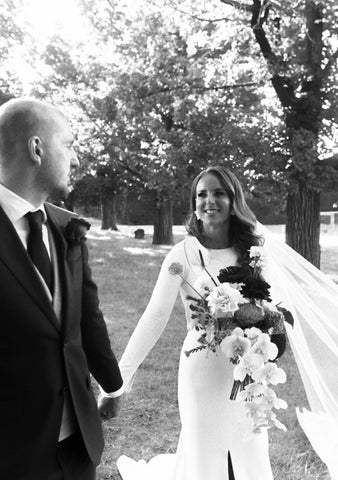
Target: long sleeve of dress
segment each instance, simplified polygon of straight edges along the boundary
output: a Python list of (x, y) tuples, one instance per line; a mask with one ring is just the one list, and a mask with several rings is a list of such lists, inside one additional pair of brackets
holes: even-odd
[(179, 275), (174, 275), (170, 274), (168, 268), (174, 262), (181, 263), (184, 269), (186, 264), (183, 246), (181, 242), (174, 247), (168, 254), (163, 263), (155, 286), (150, 300), (131, 337), (123, 354), (119, 364), (124, 384), (127, 389), (131, 382), (132, 378), (140, 364), (141, 364), (160, 337), (169, 319), (177, 298), (178, 293), (180, 286), (183, 281)]

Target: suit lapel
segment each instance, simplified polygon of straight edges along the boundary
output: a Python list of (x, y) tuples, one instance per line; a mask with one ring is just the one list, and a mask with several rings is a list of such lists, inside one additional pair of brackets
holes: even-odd
[(13, 225), (1, 207), (0, 208), (0, 259), (12, 273), (16, 278), (18, 282), (28, 293), (33, 300), (52, 322), (57, 329), (60, 330), (53, 308), (34, 266), (30, 260), (24, 247)]

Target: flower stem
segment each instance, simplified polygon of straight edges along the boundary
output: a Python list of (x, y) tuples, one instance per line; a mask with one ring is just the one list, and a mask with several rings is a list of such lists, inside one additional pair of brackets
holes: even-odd
[(201, 264), (203, 268), (206, 272), (213, 282), (215, 286), (218, 286), (217, 282), (214, 279), (207, 269), (205, 265), (205, 264), (201, 250), (199, 250), (199, 254), (201, 262)]
[(186, 282), (189, 287), (204, 301), (205, 300), (203, 296), (182, 276), (184, 275), (179, 274), (179, 275), (184, 282)]

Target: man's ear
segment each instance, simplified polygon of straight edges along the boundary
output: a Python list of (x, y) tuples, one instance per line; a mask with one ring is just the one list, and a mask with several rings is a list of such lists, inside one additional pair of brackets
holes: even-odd
[(41, 164), (41, 156), (43, 152), (42, 148), (41, 139), (37, 136), (33, 136), (28, 139), (28, 150), (31, 160), (38, 166), (42, 165)]

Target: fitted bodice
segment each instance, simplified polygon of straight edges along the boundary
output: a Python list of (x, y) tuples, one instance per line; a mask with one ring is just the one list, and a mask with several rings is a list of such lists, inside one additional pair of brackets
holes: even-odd
[[(219, 249), (205, 249), (203, 246), (203, 252), (201, 251), (207, 270), (216, 281), (220, 270), (227, 267), (237, 265), (237, 254), (233, 248)], [(185, 256), (186, 268), (184, 278), (193, 286), (198, 278), (202, 275), (208, 275), (205, 269), (202, 267), (201, 262), (196, 263), (196, 257), (194, 257), (195, 262), (191, 262), (189, 252), (185, 248)], [(191, 301), (187, 299), (187, 296), (191, 296), (196, 297), (197, 295), (188, 284), (188, 283), (182, 280), (179, 291), (185, 309), (185, 313), (187, 324), (187, 329), (190, 330), (195, 327), (195, 322), (191, 317), (191, 311), (189, 307)]]

